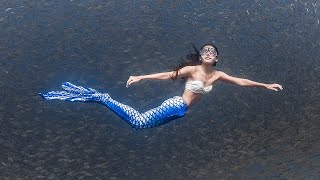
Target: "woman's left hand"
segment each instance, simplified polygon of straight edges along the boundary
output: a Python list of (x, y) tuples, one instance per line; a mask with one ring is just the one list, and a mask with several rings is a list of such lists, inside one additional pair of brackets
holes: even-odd
[(139, 76), (130, 76), (127, 82), (126, 87), (128, 87), (132, 84), (137, 82), (141, 80), (141, 77)]
[(266, 84), (266, 86), (265, 87), (270, 90), (278, 91), (278, 89), (283, 90), (283, 87), (279, 84)]

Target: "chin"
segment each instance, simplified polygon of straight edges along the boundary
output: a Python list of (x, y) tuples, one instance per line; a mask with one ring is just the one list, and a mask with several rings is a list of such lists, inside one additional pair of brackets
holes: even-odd
[(203, 64), (206, 65), (213, 65), (215, 63), (211, 61), (203, 61)]
[(214, 59), (205, 59), (204, 62), (210, 63), (214, 63)]

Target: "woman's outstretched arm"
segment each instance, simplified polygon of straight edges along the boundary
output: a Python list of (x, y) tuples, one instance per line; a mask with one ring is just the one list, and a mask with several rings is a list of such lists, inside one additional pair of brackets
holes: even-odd
[(268, 84), (257, 82), (251, 80), (240, 78), (235, 77), (227, 75), (226, 73), (219, 71), (219, 80), (223, 80), (222, 81), (234, 84), (241, 86), (254, 87), (263, 87), (270, 90), (278, 91), (278, 89), (282, 90), (284, 88), (279, 84)]
[[(128, 87), (134, 83), (138, 82), (141, 80), (164, 80), (173, 79), (174, 75), (175, 77), (175, 72), (173, 71), (169, 71), (171, 72), (165, 72), (152, 74), (136, 76), (130, 76), (127, 82), (126, 88), (127, 87)], [(178, 71), (178, 76), (176, 77), (186, 77), (191, 74), (191, 73), (194, 68), (193, 68), (190, 66), (186, 66)]]

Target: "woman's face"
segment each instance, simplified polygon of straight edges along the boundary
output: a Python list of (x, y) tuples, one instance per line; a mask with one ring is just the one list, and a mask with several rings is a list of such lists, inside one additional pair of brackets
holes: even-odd
[(214, 47), (210, 45), (208, 45), (204, 46), (200, 51), (200, 53), (202, 60), (202, 62), (211, 63), (212, 63), (212, 64), (216, 62), (217, 58), (217, 53)]

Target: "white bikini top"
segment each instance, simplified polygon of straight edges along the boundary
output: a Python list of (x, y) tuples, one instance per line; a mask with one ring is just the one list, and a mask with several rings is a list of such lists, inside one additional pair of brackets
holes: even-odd
[(194, 80), (196, 81), (187, 81), (185, 87), (185, 89), (192, 91), (191, 92), (204, 94), (209, 93), (212, 89), (212, 85), (205, 87), (203, 82), (198, 80)]

